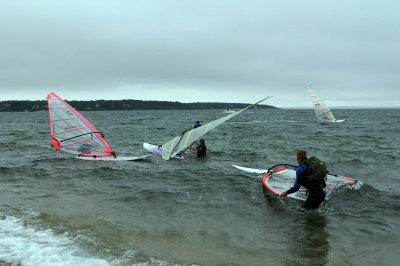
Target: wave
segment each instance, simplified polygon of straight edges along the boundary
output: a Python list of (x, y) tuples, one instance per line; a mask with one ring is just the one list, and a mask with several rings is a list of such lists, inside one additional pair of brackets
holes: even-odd
[(233, 121), (229, 123), (236, 124), (252, 124), (269, 123), (302, 123), (302, 121), (294, 120), (255, 120), (251, 121)]
[(7, 167), (1, 166), (0, 169), (0, 174), (4, 174), (4, 175), (8, 174), (12, 172), (13, 168), (9, 167)]
[(322, 216), (331, 215), (336, 215), (344, 210), (340, 209), (340, 205), (334, 204), (334, 207), (331, 206), (334, 201), (341, 202), (345, 201), (349, 202), (353, 202), (362, 196), (362, 190), (375, 190), (375, 192), (380, 192), (375, 189), (367, 185), (360, 181), (353, 185), (345, 184), (329, 188), (326, 188), (326, 198), (319, 208), (314, 210), (307, 210), (301, 207), (302, 201), (297, 200), (289, 198), (280, 198), (272, 195), (264, 189), (264, 197), (268, 200), (269, 204), (275, 208), (292, 213), (303, 214), (305, 213), (310, 214), (314, 214)]
[(110, 265), (105, 259), (91, 258), (88, 256), (74, 244), (73, 240), (64, 235), (56, 235), (50, 230), (40, 230), (30, 227), (26, 227), (23, 221), (11, 216), (5, 216), (0, 221), (0, 251), (1, 249), (0, 260), (11, 264), (34, 265)]
[(82, 241), (86, 242), (90, 242), (95, 245), (94, 240), (81, 235), (74, 237), (69, 236), (67, 233), (60, 235), (55, 234), (51, 229), (44, 229), (29, 225), (21, 219), (11, 216), (3, 216), (0, 217), (0, 265), (20, 265), (29, 266), (44, 265), (59, 266), (94, 265), (98, 266), (135, 265), (172, 265), (168, 262), (151, 257), (147, 259), (140, 258), (140, 252), (133, 250), (129, 250), (123, 253), (120, 258), (107, 257), (107, 259), (98, 257), (94, 257), (81, 249)]

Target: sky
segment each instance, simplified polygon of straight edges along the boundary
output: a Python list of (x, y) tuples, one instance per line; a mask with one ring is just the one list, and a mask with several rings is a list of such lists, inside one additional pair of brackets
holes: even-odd
[(281, 107), (312, 107), (306, 90), (311, 85), (330, 106), (379, 107), (400, 107), (400, 1), (338, 0), (267, 1), (205, 0), (167, 0), (112, 0), (78, 1), (72, 0), (46, 1), (0, 0), (0, 100), (43, 100), (50, 91), (56, 91), (61, 97), (72, 100), (121, 99), (159, 100), (189, 102), (238, 102), (251, 103), (270, 95), (275, 96), (266, 103)]

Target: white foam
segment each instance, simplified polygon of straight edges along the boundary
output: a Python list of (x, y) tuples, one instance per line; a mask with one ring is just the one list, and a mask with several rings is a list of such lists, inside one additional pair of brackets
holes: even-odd
[(364, 184), (362, 181), (359, 181), (353, 185), (349, 185), (349, 188), (353, 190), (360, 190), (361, 188)]
[(66, 235), (56, 235), (50, 230), (40, 230), (35, 228), (24, 226), (23, 221), (11, 216), (7, 216), (0, 220), (0, 261), (4, 261), (13, 264), (19, 263), (25, 266), (35, 265), (50, 265), (54, 266), (61, 265), (69, 265), (73, 266), (84, 265), (110, 265), (106, 260), (94, 258), (86, 257), (84, 252)]

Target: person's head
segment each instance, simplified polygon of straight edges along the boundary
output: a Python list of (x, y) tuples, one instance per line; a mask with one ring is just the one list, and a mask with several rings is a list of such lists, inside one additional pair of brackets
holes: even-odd
[(307, 158), (307, 152), (304, 150), (297, 150), (296, 153), (296, 158), (298, 163), (304, 162)]
[(199, 124), (200, 122), (201, 121), (196, 121), (196, 124)]
[(205, 140), (204, 139), (200, 139), (199, 142), (201, 145), (205, 145)]

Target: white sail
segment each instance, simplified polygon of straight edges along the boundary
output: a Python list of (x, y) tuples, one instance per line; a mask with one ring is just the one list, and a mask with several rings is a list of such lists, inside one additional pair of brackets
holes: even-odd
[(335, 122), (336, 120), (329, 108), (326, 104), (310, 86), (307, 90), (311, 98), (311, 100), (313, 104), (316, 116), (318, 120), (326, 122)]
[(241, 110), (216, 120), (210, 122), (197, 128), (188, 130), (184, 132), (180, 135), (176, 137), (162, 145), (162, 159), (168, 160), (175, 157), (175, 156), (188, 148), (197, 140), (202, 136), (213, 129), (247, 109), (270, 98), (270, 96), (262, 100)]

